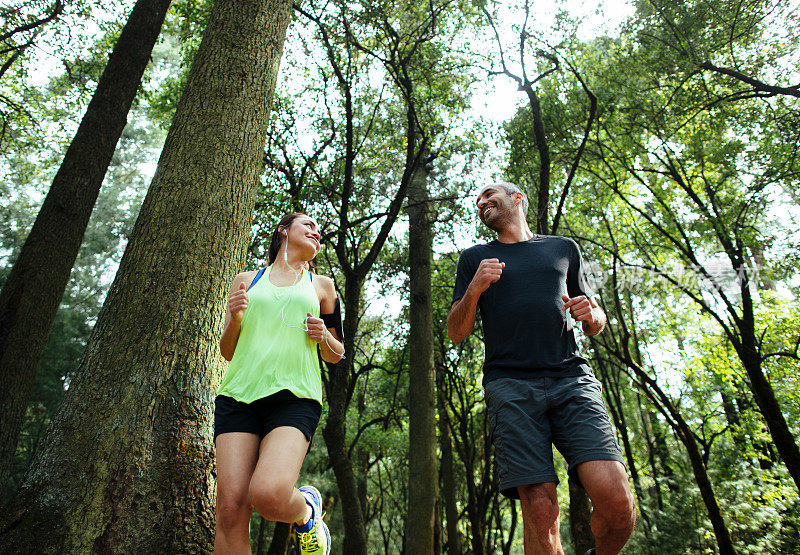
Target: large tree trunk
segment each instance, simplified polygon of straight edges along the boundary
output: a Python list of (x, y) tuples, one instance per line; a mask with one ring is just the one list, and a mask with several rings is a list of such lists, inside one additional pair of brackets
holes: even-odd
[(432, 554), (434, 547), (434, 535), (436, 500), (438, 496), (438, 469), (436, 453), (434, 364), (433, 355), (433, 326), (431, 284), (432, 239), (426, 164), (422, 163), (417, 166), (408, 189), (410, 291), (409, 364), (409, 462), (408, 507), (405, 528), (405, 552), (411, 554)]
[(18, 437), (39, 362), (65, 289), (103, 180), (126, 122), (128, 113), (161, 28), (170, 0), (138, 0), (122, 31), (74, 138), (67, 151), (29, 235), (0, 294), (0, 488), (4, 485), (16, 448)]
[(225, 293), (244, 261), (273, 93), (291, 7), (287, 0), (216, 1), (150, 187), (114, 281), (67, 396), (31, 466), (12, 514), (0, 530), (0, 551), (7, 552), (23, 544), (31, 552), (107, 552), (158, 553), (211, 551), (214, 532), (214, 454), (210, 437), (212, 400), (219, 373), (218, 336), (222, 326)]

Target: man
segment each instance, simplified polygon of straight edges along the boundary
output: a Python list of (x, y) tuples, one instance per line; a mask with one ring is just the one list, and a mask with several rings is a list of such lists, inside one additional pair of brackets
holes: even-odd
[(579, 479), (593, 503), (591, 526), (598, 555), (617, 554), (629, 538), (635, 522), (634, 505), (620, 451), (601, 396), (601, 387), (579, 352), (565, 311), (581, 324), (585, 334), (594, 335), (602, 332), (607, 318), (593, 298), (583, 270), (581, 256), (575, 241), (562, 237), (533, 235), (526, 221), (527, 200), (523, 192), (511, 183), (499, 183), (481, 188), (477, 200), (480, 221), (497, 234), (497, 240), (465, 249), (459, 260), (451, 310), (447, 322), (449, 337), (457, 344), (473, 331), (477, 307), (480, 311), (485, 336), (484, 389), (502, 494), (522, 501), (525, 554), (563, 554), (559, 533), (559, 509), (556, 490), (558, 479), (553, 465), (551, 445), (555, 445), (567, 461), (569, 474)]

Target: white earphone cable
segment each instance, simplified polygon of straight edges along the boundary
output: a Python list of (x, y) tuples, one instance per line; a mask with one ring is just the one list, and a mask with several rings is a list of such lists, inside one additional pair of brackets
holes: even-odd
[[(303, 320), (305, 326), (301, 327), (287, 323), (285, 316), (285, 310), (290, 304), (294, 294), (294, 286), (302, 279), (303, 265), (297, 273), (288, 263), (288, 233), (284, 229), (284, 234), (286, 239), (286, 243), (284, 249), (284, 265), (295, 275), (286, 303), (282, 306), (281, 315), (283, 325), (287, 327), (297, 329), (305, 332), (309, 331), (307, 323), (308, 317)], [(327, 330), (324, 330), (323, 337), (328, 348), (336, 355), (344, 359), (344, 347), (342, 353), (337, 353), (329, 343)]]

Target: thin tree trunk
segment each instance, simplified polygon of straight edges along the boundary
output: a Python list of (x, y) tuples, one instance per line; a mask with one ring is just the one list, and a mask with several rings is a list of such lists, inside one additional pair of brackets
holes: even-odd
[(654, 397), (658, 398), (662, 404), (659, 408), (667, 416), (667, 420), (674, 430), (678, 438), (684, 446), (689, 457), (696, 482), (711, 522), (720, 552), (724, 555), (730, 555), (735, 553), (731, 537), (718, 503), (700, 451), (688, 425), (682, 416), (653, 379), (646, 375), (642, 369), (632, 361), (628, 360), (627, 364)]
[(287, 523), (277, 522), (274, 527), (271, 541), (268, 550), (266, 551), (267, 555), (286, 555), (290, 543), (291, 529), (291, 525)]
[(439, 378), (439, 372), (437, 372), (437, 393), (439, 417), (438, 421), (439, 431), (439, 442), (441, 454), (441, 479), (442, 485), (441, 496), (443, 500), (445, 512), (447, 534), (446, 545), (448, 555), (461, 555), (463, 551), (460, 532), (458, 526), (459, 514), (456, 502), (456, 483), (449, 420), (444, 400), (443, 380)]
[(514, 537), (518, 522), (517, 502), (514, 499), (509, 500), (510, 504), (509, 510), (511, 513), (511, 520), (506, 534), (507, 540), (503, 542), (502, 551), (504, 555), (510, 555), (512, 550)]
[(648, 512), (643, 503), (644, 499), (639, 472), (633, 452), (633, 447), (629, 436), (628, 427), (625, 415), (625, 408), (623, 394), (620, 389), (619, 378), (619, 371), (615, 372), (614, 380), (600, 357), (597, 361), (600, 376), (606, 391), (606, 398), (611, 416), (622, 441), (625, 456), (628, 468), (637, 498), (637, 505), (645, 523), (645, 533), (649, 536), (651, 525)]
[(285, 0), (240, 1), (218, 0), (212, 7), (209, 21), (169, 132), (156, 171), (119, 268), (71, 386), (28, 472), (11, 518), (0, 528), (0, 551), (9, 552), (23, 544), (32, 552), (110, 552), (155, 553), (211, 551), (214, 533), (214, 453), (210, 438), (213, 392), (220, 375), (217, 341), (222, 325), (227, 288), (244, 263), (272, 97), (292, 3)]
[(408, 189), (410, 288), (409, 365), (409, 459), (408, 508), (405, 528), (406, 544), (406, 554), (433, 554), (436, 499), (438, 495), (438, 467), (436, 454), (434, 361), (433, 356), (433, 327), (431, 281), (432, 238), (426, 164), (431, 161), (424, 153), (423, 162), (416, 167)]
[(657, 510), (664, 511), (663, 498), (661, 491), (661, 483), (660, 472), (656, 464), (655, 455), (655, 441), (651, 437), (651, 430), (653, 417), (651, 411), (643, 407), (640, 394), (637, 391), (636, 398), (640, 408), (639, 412), (642, 425), (643, 437), (645, 441), (648, 462), (653, 482), (653, 486), (650, 490), (651, 495), (655, 495)]
[(708, 512), (721, 555), (734, 555), (735, 551), (731, 538), (717, 501), (701, 454), (692, 436), (687, 424), (682, 420), (677, 420), (678, 428), (676, 432), (685, 447), (691, 463), (696, 482)]
[[(356, 481), (359, 502), (365, 522), (369, 519), (368, 499), (367, 471), (369, 463), (369, 452), (362, 444), (355, 447), (355, 456), (354, 458)], [(359, 425), (363, 422), (364, 414), (366, 410), (366, 384), (361, 384), (358, 389), (356, 406), (359, 417)]]
[(551, 163), (549, 147), (546, 137), (540, 103), (539, 99), (531, 84), (527, 84), (524, 88), (529, 100), (533, 122), (534, 136), (540, 160), (539, 179), (536, 202), (536, 234), (548, 234), (550, 229), (548, 221), (548, 208), (550, 197), (550, 177)]
[[(467, 481), (467, 513), (470, 524), (470, 541), (473, 555), (485, 555), (486, 523), (488, 504), (482, 503), (482, 493), (478, 486), (479, 482), (483, 486), (484, 479), (489, 477), (485, 471), (482, 477), (475, 473), (475, 444), (467, 445), (466, 442), (475, 439), (465, 436), (464, 455), (462, 459), (465, 466)], [(487, 465), (492, 461), (486, 460)], [(488, 444), (484, 447), (489, 450)]]
[(797, 488), (800, 492), (800, 449), (786, 421), (771, 384), (763, 372), (761, 355), (755, 328), (755, 315), (749, 280), (746, 275), (740, 285), (742, 300), (742, 314), (738, 325), (741, 341), (734, 346), (748, 376), (750, 389), (766, 423), (776, 448)]
[(744, 453), (748, 447), (748, 443), (742, 431), (740, 417), (731, 397), (724, 388), (720, 388), (719, 392), (727, 422), (730, 428), (731, 436), (737, 449), (740, 453)]
[[(772, 387), (762, 370), (760, 356), (754, 347), (742, 347), (740, 356), (748, 376), (751, 390), (762, 415), (767, 425), (773, 441), (790, 475), (794, 481), (796, 489), (800, 490), (800, 450), (782, 412)], [(755, 339), (752, 344), (756, 344)]]
[(138, 0), (122, 30), (79, 127), (69, 147), (25, 243), (0, 294), (0, 488), (4, 483), (16, 449), (18, 437), (38, 366), (103, 180), (126, 122), (127, 116), (161, 28), (171, 0)]
[(268, 522), (264, 518), (258, 517), (258, 529), (256, 535), (255, 542), (255, 546), (254, 555), (263, 555), (265, 552), (267, 531), (269, 526)]
[(591, 516), (591, 507), (589, 498), (584, 489), (571, 477), (568, 479), (570, 507), (569, 511), (570, 523), (570, 530), (576, 553), (582, 554), (594, 546), (594, 537), (590, 526)]
[[(639, 381), (641, 389), (654, 403), (657, 409), (661, 411), (683, 445), (691, 462), (693, 473), (715, 535), (720, 552), (724, 555), (735, 554), (731, 537), (717, 500), (701, 454), (694, 437), (687, 423), (681, 414), (655, 380), (647, 374), (639, 363), (631, 358), (630, 352), (601, 338), (593, 338), (629, 368)], [(620, 322), (624, 322), (624, 316), (619, 298), (616, 298), (615, 311)], [(662, 461), (668, 456), (666, 441), (662, 438), (664, 451)], [(657, 419), (652, 417), (653, 426), (657, 429)], [(634, 350), (638, 353), (638, 347)]]
[(327, 382), (328, 416), (323, 434), (341, 498), (344, 533), (343, 552), (349, 554), (367, 554), (367, 543), (363, 512), (359, 498), (356, 477), (348, 452), (348, 446), (346, 438), (346, 413), (349, 400), (350, 379), (355, 347), (355, 338), (363, 279), (355, 276), (346, 276), (344, 302), (346, 311), (343, 326), (345, 338), (346, 358), (332, 367)]

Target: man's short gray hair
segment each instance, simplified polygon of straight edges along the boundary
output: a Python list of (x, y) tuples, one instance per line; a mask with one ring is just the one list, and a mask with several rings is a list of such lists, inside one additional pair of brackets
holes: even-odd
[(522, 203), (523, 215), (527, 215), (529, 203), (527, 197), (527, 196), (521, 188), (514, 184), (506, 181), (499, 181), (483, 186), (479, 192), (479, 195), (485, 188), (496, 188), (501, 187), (510, 195), (516, 193), (520, 193), (522, 196)]

